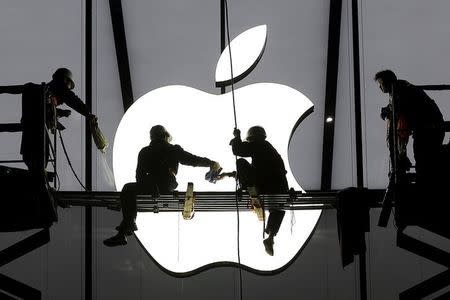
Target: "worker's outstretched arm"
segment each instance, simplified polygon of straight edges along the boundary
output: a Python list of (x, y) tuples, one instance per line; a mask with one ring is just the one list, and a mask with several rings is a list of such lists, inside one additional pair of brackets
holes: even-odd
[(62, 93), (61, 97), (62, 97), (64, 102), (70, 107), (82, 115), (87, 117), (91, 114), (88, 108), (84, 102), (73, 92), (69, 90), (66, 90)]
[(178, 158), (181, 164), (186, 165), (197, 167), (198, 166), (204, 167), (208, 167), (212, 166), (215, 162), (205, 157), (200, 157), (192, 154), (186, 151), (181, 147), (179, 145), (175, 145)]
[(0, 94), (6, 93), (7, 94), (19, 94), (23, 93), (24, 87), (24, 85), (11, 85), (9, 86), (0, 86)]

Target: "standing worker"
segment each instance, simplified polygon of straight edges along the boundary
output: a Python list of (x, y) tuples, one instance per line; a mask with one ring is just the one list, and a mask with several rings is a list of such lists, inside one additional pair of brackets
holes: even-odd
[[(20, 152), (26, 165), (32, 174), (36, 174), (45, 168), (48, 160), (49, 152), (48, 138), (46, 138), (46, 150), (47, 156), (44, 163), (41, 155), (43, 142), (39, 133), (41, 129), (39, 124), (42, 119), (39, 109), (44, 94), (45, 96), (45, 105), (47, 125), (49, 129), (63, 129), (62, 125), (58, 123), (54, 120), (54, 116), (59, 117), (68, 117), (72, 111), (56, 108), (56, 107), (62, 104), (66, 104), (88, 119), (92, 125), (97, 126), (97, 117), (90, 112), (88, 108), (76, 94), (72, 91), (75, 86), (72, 76), (72, 72), (66, 68), (58, 68), (52, 76), (52, 80), (45, 85), (45, 92), (41, 85), (29, 82), (23, 85), (0, 86), (0, 94), (4, 93), (11, 94), (22, 94), (22, 116), (21, 120), (22, 130), (22, 138)], [(57, 123), (57, 128), (51, 127)]]
[[(413, 148), (417, 178), (417, 183), (425, 187), (429, 187), (439, 182), (440, 172), (440, 163), (442, 143), (445, 134), (443, 117), (441, 112), (433, 99), (430, 98), (421, 88), (406, 81), (397, 79), (395, 73), (390, 70), (386, 70), (376, 73), (374, 80), (378, 82), (380, 88), (383, 93), (389, 94), (389, 104), (381, 109), (381, 117), (390, 119), (392, 114), (392, 100), (394, 100), (394, 105), (395, 117), (398, 123), (392, 125), (397, 127), (397, 136), (400, 147), (400, 153), (405, 153), (409, 135), (413, 136)], [(393, 153), (392, 144), (392, 138), (390, 134), (389, 141), (392, 158)], [(405, 160), (400, 156), (400, 168)]]

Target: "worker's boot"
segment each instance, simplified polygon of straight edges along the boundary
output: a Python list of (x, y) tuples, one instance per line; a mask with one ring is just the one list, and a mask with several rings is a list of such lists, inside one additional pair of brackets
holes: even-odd
[(130, 236), (134, 234), (132, 233), (137, 230), (138, 230), (137, 226), (134, 220), (132, 221), (124, 221), (126, 220), (122, 221), (120, 225), (116, 226), (115, 230), (116, 229), (119, 233), (121, 233), (126, 236)]
[(127, 244), (127, 239), (125, 235), (119, 232), (114, 236), (103, 241), (104, 245), (108, 247), (122, 246)]
[(269, 235), (269, 237), (263, 241), (263, 242), (265, 249), (266, 253), (273, 257), (274, 254), (274, 250), (273, 248), (274, 240), (273, 236)]

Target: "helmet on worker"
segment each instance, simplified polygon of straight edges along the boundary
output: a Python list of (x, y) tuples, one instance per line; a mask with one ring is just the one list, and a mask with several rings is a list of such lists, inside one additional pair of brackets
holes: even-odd
[(170, 134), (165, 128), (164, 126), (160, 125), (154, 125), (150, 130), (150, 137), (151, 141), (161, 140), (164, 141), (169, 142), (172, 140), (172, 136)]
[(68, 88), (70, 90), (72, 90), (75, 86), (75, 84), (72, 78), (72, 72), (67, 68), (59, 68), (53, 73), (52, 78), (54, 82)]
[(254, 126), (248, 129), (246, 140), (250, 142), (255, 141), (263, 141), (265, 140), (267, 136), (265, 131), (263, 127), (261, 126)]

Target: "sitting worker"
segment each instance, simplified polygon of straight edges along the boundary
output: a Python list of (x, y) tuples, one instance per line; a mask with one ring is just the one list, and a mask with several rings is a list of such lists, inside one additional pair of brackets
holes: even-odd
[[(399, 158), (397, 170), (404, 168), (408, 168), (408, 161), (405, 157), (406, 153), (406, 145), (408, 141), (408, 136), (412, 134), (413, 140), (413, 149), (417, 178), (416, 182), (425, 187), (436, 184), (439, 180), (441, 151), (443, 139), (445, 134), (444, 129), (444, 123), (442, 114), (435, 102), (421, 88), (406, 81), (397, 79), (396, 75), (390, 70), (377, 72), (373, 80), (377, 81), (382, 92), (389, 94), (389, 102), (387, 106), (382, 108), (381, 117), (390, 119), (392, 115), (392, 100), (394, 100), (395, 107), (394, 107), (396, 122), (398, 146), (397, 154)], [(388, 141), (391, 154), (391, 163), (393, 158), (393, 145), (392, 134), (389, 134)]]
[(155, 195), (173, 192), (177, 185), (176, 176), (179, 164), (193, 166), (210, 167), (210, 170), (216, 170), (220, 169), (220, 165), (216, 162), (204, 157), (196, 156), (184, 150), (181, 146), (170, 144), (171, 136), (167, 130), (161, 125), (156, 125), (151, 128), (150, 133), (150, 145), (143, 148), (139, 153), (136, 174), (136, 182), (128, 183), (124, 185), (120, 194), (120, 199), (123, 217), (122, 222), (116, 228), (118, 232), (115, 236), (104, 240), (104, 244), (109, 247), (127, 244), (126, 236), (131, 235), (137, 228), (135, 221), (137, 214), (137, 207), (136, 198), (138, 194), (151, 194)]
[(21, 120), (22, 130), (22, 138), (20, 152), (26, 165), (31, 172), (40, 172), (46, 165), (49, 153), (48, 148), (48, 139), (46, 145), (46, 151), (47, 155), (45, 163), (40, 154), (43, 143), (39, 134), (39, 122), (43, 119), (39, 111), (40, 103), (45, 95), (46, 107), (46, 118), (48, 128), (53, 130), (58, 129), (63, 129), (64, 127), (56, 121), (58, 117), (68, 117), (72, 111), (56, 108), (56, 107), (64, 103), (85, 117), (92, 123), (97, 123), (97, 117), (91, 113), (88, 108), (76, 94), (72, 90), (75, 86), (71, 71), (66, 68), (58, 68), (52, 76), (52, 80), (45, 85), (45, 91), (43, 91), (42, 85), (31, 83), (27, 83), (23, 85), (0, 86), (0, 94), (4, 93), (13, 94), (22, 94), (22, 116)]
[[(242, 141), (239, 128), (233, 131), (234, 137), (230, 143), (234, 155), (242, 157), (252, 157), (251, 165), (245, 158), (239, 158), (237, 161), (237, 179), (242, 190), (248, 190), (248, 187), (256, 187), (258, 194), (273, 194), (288, 193), (288, 185), (286, 177), (286, 171), (283, 160), (277, 151), (266, 139), (266, 133), (263, 127), (259, 126), (253, 126), (248, 131), (246, 141)], [(270, 213), (265, 230), (269, 237), (263, 241), (266, 251), (269, 255), (273, 255), (273, 250), (274, 238), (280, 228), (285, 212), (281, 210), (270, 210)]]

